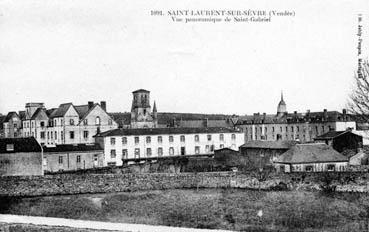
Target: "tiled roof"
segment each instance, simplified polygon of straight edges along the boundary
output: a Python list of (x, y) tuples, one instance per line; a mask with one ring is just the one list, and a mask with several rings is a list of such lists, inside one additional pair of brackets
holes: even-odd
[(53, 108), (46, 110), (47, 117), (48, 115), (50, 118), (50, 116), (53, 112), (57, 110), (57, 108)]
[(112, 113), (108, 113), (111, 118), (116, 122), (117, 122), (119, 127), (122, 128), (124, 124), (125, 125), (129, 125), (130, 123), (131, 117), (131, 113), (127, 112), (122, 113), (120, 112), (116, 112)]
[(25, 120), (26, 115), (25, 112), (26, 111), (19, 111), (18, 113), (21, 120)]
[(72, 103), (63, 103), (65, 104), (61, 104), (56, 110), (51, 113), (50, 118), (61, 117), (63, 117), (69, 108), (69, 107), (73, 105)]
[(303, 163), (309, 163), (332, 162), (345, 162), (349, 159), (336, 151), (331, 147), (325, 144), (317, 143), (312, 143), (310, 144), (298, 144), (294, 146), (289, 150), (282, 154), (275, 162), (278, 163), (296, 164)]
[[(28, 138), (6, 138), (0, 139), (0, 153), (7, 153), (26, 152), (41, 152), (41, 148), (35, 138), (31, 137), (26, 137)], [(14, 151), (7, 151), (7, 144), (13, 144), (14, 146)]]
[(9, 121), (14, 115), (18, 117), (19, 117), (17, 113), (13, 111), (11, 112), (9, 112), (6, 117), (5, 116), (4, 122), (9, 122)]
[(336, 137), (346, 133), (350, 131), (330, 131), (326, 133), (316, 137), (315, 140), (326, 139), (331, 139), (336, 138)]
[(150, 135), (171, 134), (191, 134), (212, 133), (235, 133), (239, 132), (228, 128), (209, 127), (207, 128), (184, 128), (178, 127), (180, 128), (151, 128), (129, 129), (116, 129), (100, 133), (96, 137), (122, 136), (137, 135)]
[(54, 147), (46, 147), (46, 146), (43, 148), (44, 152), (61, 152), (78, 151), (98, 151), (103, 150), (99, 144), (75, 144), (77, 145), (71, 144), (66, 144), (64, 145), (57, 145)]
[(78, 114), (80, 119), (81, 119), (88, 115), (89, 112), (97, 105), (99, 104), (97, 103), (95, 103), (90, 109), (88, 105), (83, 105), (75, 106), (75, 108)]
[(31, 118), (31, 120), (32, 120), (36, 119), (37, 115), (42, 111), (45, 111), (45, 109), (41, 108), (37, 108), (37, 109), (33, 114)]
[(241, 146), (239, 147), (244, 148), (255, 148), (274, 149), (288, 149), (292, 147), (294, 145), (298, 143), (297, 141), (289, 141), (285, 140), (279, 141), (267, 141), (253, 140), (247, 142)]

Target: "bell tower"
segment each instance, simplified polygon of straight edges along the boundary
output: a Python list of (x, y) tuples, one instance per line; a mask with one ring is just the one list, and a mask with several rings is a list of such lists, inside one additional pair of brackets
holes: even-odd
[[(157, 126), (157, 121), (153, 114), (151, 113), (150, 98), (150, 91), (144, 89), (140, 89), (132, 92), (133, 96), (131, 111), (131, 128), (152, 128)], [(156, 108), (155, 106), (155, 110), (156, 112)]]

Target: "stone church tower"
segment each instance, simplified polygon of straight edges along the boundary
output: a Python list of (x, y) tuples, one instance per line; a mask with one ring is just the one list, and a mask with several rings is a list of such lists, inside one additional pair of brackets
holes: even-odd
[(133, 98), (131, 112), (131, 128), (153, 128), (157, 127), (157, 113), (156, 104), (154, 101), (154, 105), (153, 110), (151, 113), (150, 98), (150, 91), (144, 90), (145, 89), (140, 89), (133, 92)]

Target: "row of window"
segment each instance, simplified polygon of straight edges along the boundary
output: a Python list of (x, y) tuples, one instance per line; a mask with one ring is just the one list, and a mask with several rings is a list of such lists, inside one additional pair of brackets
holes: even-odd
[[(324, 134), (325, 130), (326, 127), (328, 132), (329, 131), (333, 129), (332, 128), (330, 125), (326, 126), (322, 125), (324, 126), (321, 126), (321, 130)], [(295, 131), (294, 127), (295, 129), (296, 127), (296, 132), (300, 132), (300, 126), (291, 126), (290, 129), (291, 132), (293, 132)], [(316, 125), (315, 128), (316, 133), (318, 133), (319, 129), (318, 125), (317, 127)], [(268, 128), (266, 127), (264, 127), (264, 133), (266, 133), (268, 132)], [(259, 127), (260, 131), (261, 134), (263, 130), (263, 127)], [(245, 128), (245, 132), (247, 135), (248, 131), (248, 128)], [(288, 126), (286, 126), (285, 129), (286, 132), (288, 132)], [(275, 132), (275, 127), (272, 127), (272, 132)], [(283, 132), (283, 127), (280, 127), (280, 132)], [(306, 127), (302, 127), (304, 132), (306, 131)], [(252, 128), (250, 128), (250, 133), (252, 133)], [(255, 128), (255, 132), (257, 133), (257, 128)]]
[[(206, 145), (205, 147), (205, 151), (206, 153), (213, 152), (214, 150), (214, 145)], [(134, 153), (134, 157), (136, 158), (140, 158), (140, 148), (135, 148)], [(128, 157), (128, 151), (127, 149), (123, 149), (122, 152), (122, 159), (127, 159)], [(117, 150), (113, 149), (111, 150), (110, 151), (110, 156), (112, 159), (116, 158), (116, 151)], [(157, 148), (157, 154), (158, 156), (162, 156), (163, 154), (163, 149), (164, 148), (161, 147)], [(152, 155), (152, 149), (150, 148), (146, 148), (146, 156), (149, 157)], [(180, 155), (186, 155), (186, 151), (185, 147), (181, 147), (180, 153), (182, 154)], [(195, 154), (200, 154), (200, 146), (195, 146)], [(169, 147), (169, 155), (174, 155), (174, 147)], [(220, 148), (224, 148), (224, 145), (222, 144), (221, 143)]]
[[(59, 164), (63, 164), (64, 158), (63, 156), (59, 156), (58, 158), (58, 162)], [(76, 162), (77, 164), (81, 163), (81, 155), (77, 155), (76, 158)], [(93, 161), (96, 162), (98, 161), (98, 155), (95, 154), (93, 158)]]
[[(116, 138), (110, 138), (110, 143), (111, 145), (115, 145), (116, 143)], [(158, 136), (157, 138), (157, 142), (161, 144), (163, 140), (162, 136)], [(135, 144), (138, 144), (140, 141), (140, 139), (137, 135), (134, 139)], [(200, 135), (195, 135), (194, 139), (196, 143), (200, 141), (199, 136)], [(127, 137), (122, 137), (122, 144), (127, 144)], [(151, 136), (147, 136), (146, 139), (146, 143), (151, 143)], [(222, 141), (224, 141), (224, 134), (220, 134), (219, 136), (219, 140)], [(186, 136), (182, 135), (180, 137), (180, 142), (185, 142), (185, 137)], [(207, 141), (211, 141), (212, 139), (212, 135), (207, 135)], [(174, 142), (174, 138), (173, 136), (169, 136), (169, 142)], [(232, 133), (231, 137), (232, 141), (236, 139), (236, 135)]]
[[(58, 138), (58, 134), (55, 130), (55, 132), (47, 132), (47, 139), (53, 139), (57, 140)], [(74, 131), (70, 131), (69, 133), (69, 137), (70, 139), (74, 139), (75, 137), (75, 133)], [(84, 139), (88, 139), (89, 133), (89, 131), (83, 131), (83, 137)], [(35, 136), (34, 132), (25, 132), (25, 136)], [(40, 137), (41, 139), (45, 139), (45, 132), (43, 131), (41, 132), (40, 133)], [(64, 135), (62, 130), (60, 136), (61, 140), (65, 139), (64, 138)], [(37, 134), (36, 137), (37, 139)]]
[[(24, 122), (24, 127), (26, 128), (30, 128), (30, 125), (31, 125), (31, 128), (34, 128), (34, 121), (31, 121), (31, 123), (29, 122)], [(54, 121), (50, 120), (49, 123), (49, 127), (57, 126), (57, 119), (52, 120)], [(99, 116), (98, 115), (95, 119), (95, 125), (101, 125), (101, 120)], [(69, 125), (75, 125), (75, 120), (71, 118), (70, 120), (69, 118)], [(88, 119), (84, 119), (83, 121), (83, 125), (88, 125)], [(45, 126), (45, 122), (43, 121), (40, 122), (40, 127), (44, 127)], [(108, 121), (108, 125), (112, 125), (113, 123), (112, 119), (109, 119)], [(63, 119), (61, 119), (61, 125), (65, 125), (63, 123)], [(14, 123), (14, 127), (17, 127), (16, 123), (15, 125)]]

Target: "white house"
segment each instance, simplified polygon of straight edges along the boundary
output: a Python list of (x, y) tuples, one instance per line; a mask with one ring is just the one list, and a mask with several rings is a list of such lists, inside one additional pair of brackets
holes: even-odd
[(226, 128), (212, 127), (214, 128), (148, 128), (126, 129), (116, 129), (101, 133), (96, 136), (96, 140), (104, 149), (104, 165), (115, 165), (119, 166), (123, 164), (123, 160), (133, 160), (137, 161), (149, 158), (171, 156), (194, 155), (200, 155), (213, 154), (215, 149), (226, 148), (237, 150), (239, 146), (243, 144), (244, 140), (244, 133), (232, 129)]

